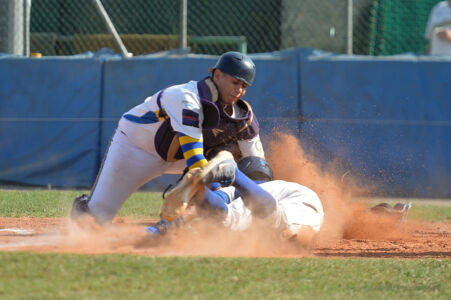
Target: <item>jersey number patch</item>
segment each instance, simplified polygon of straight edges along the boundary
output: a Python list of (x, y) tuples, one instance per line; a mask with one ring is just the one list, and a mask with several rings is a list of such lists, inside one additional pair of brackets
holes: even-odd
[(199, 128), (199, 114), (193, 111), (187, 109), (183, 109), (182, 114), (182, 121), (183, 125), (191, 126), (194, 127)]

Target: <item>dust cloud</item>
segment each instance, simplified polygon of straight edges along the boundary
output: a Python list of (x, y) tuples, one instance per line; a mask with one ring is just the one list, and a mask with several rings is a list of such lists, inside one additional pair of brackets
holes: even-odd
[(315, 191), (321, 200), (325, 211), (325, 220), (318, 237), (319, 242), (326, 242), (331, 239), (351, 238), (370, 239), (382, 239), (399, 238), (404, 235), (399, 230), (398, 222), (389, 217), (374, 214), (369, 212), (364, 203), (353, 200), (354, 195), (363, 195), (374, 188), (358, 182), (348, 170), (342, 170), (338, 161), (329, 163), (326, 168), (305, 152), (299, 140), (292, 135), (276, 132), (275, 138), (270, 144), (267, 158), (274, 170), (275, 178), (295, 182), (308, 187)]
[(267, 158), (274, 171), (275, 178), (299, 183), (314, 190), (322, 201), (325, 212), (325, 219), (322, 229), (315, 237), (307, 239), (298, 238), (287, 242), (279, 233), (271, 231), (272, 226), (264, 221), (254, 220), (252, 227), (244, 232), (230, 232), (211, 219), (201, 218), (180, 228), (171, 230), (164, 236), (152, 236), (144, 230), (156, 220), (137, 220), (129, 218), (118, 218), (109, 226), (101, 226), (88, 217), (76, 223), (66, 220), (66, 224), (60, 224), (61, 231), (54, 236), (44, 235), (36, 236), (34, 240), (35, 245), (51, 241), (46, 247), (42, 248), (46, 251), (57, 251), (81, 253), (128, 253), (165, 256), (180, 255), (274, 257), (300, 257), (311, 254), (314, 250), (323, 247), (332, 241), (343, 239), (393, 240), (406, 238), (405, 234), (399, 230), (396, 221), (369, 212), (365, 203), (353, 201), (353, 195), (364, 193), (367, 188), (357, 183), (348, 172), (339, 169), (339, 164), (331, 163), (326, 168), (316, 161), (304, 151), (299, 140), (290, 134), (277, 133), (266, 152)]

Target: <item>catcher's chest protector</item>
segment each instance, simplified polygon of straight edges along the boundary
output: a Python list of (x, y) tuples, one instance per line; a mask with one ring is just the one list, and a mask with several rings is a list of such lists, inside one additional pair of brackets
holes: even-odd
[(224, 145), (237, 142), (239, 140), (247, 140), (253, 138), (259, 134), (259, 124), (253, 113), (249, 104), (245, 101), (240, 99), (237, 104), (245, 113), (243, 117), (235, 118), (230, 117), (221, 106), (219, 109), (219, 115), (220, 113), (219, 123), (217, 127), (210, 129), (204, 129), (202, 130), (204, 141), (204, 148), (206, 151), (217, 146)]
[[(235, 118), (230, 117), (217, 102), (217, 90), (209, 77), (198, 82), (197, 86), (199, 95), (204, 113), (203, 134), (204, 152), (219, 146), (234, 143), (239, 140), (244, 140), (251, 139), (258, 135), (259, 131), (259, 124), (253, 113), (249, 104), (243, 100), (238, 100), (237, 104), (244, 112), (243, 117)], [(173, 161), (183, 159), (183, 154), (179, 144), (177, 133), (172, 129), (169, 118), (161, 124), (155, 137), (155, 145), (158, 153), (165, 161)]]

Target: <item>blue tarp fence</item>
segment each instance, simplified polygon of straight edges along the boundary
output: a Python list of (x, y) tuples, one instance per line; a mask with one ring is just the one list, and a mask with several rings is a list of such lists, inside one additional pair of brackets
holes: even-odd
[[(310, 154), (325, 164), (330, 161), (341, 161), (346, 169), (377, 185), (377, 194), (385, 196), (434, 197), (451, 197), (451, 58), (406, 55), (378, 57), (337, 55), (310, 49), (292, 49), (287, 51), (251, 55), (258, 69), (255, 82), (246, 95), (260, 121), (263, 140), (270, 141), (274, 128), (286, 128), (299, 137)], [(92, 185), (117, 122), (123, 113), (159, 90), (169, 85), (200, 79), (208, 75), (207, 69), (215, 64), (217, 57), (190, 54), (181, 56), (164, 53), (125, 59), (115, 54), (87, 54), (70, 57), (25, 58), (6, 55), (0, 56), (0, 184), (85, 188)], [(174, 176), (164, 176), (145, 186), (160, 191)]]

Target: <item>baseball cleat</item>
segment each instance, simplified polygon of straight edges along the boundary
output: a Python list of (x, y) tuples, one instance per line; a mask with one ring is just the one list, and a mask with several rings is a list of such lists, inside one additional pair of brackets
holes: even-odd
[(89, 196), (85, 194), (82, 194), (82, 195), (75, 198), (73, 204), (71, 212), (71, 218), (75, 220), (76, 219), (80, 218), (82, 216), (89, 215), (90, 211), (88, 205), (89, 200)]
[(406, 220), (408, 212), (411, 207), (411, 203), (403, 204), (405, 203), (400, 203), (394, 204), (396, 205), (392, 207), (390, 204), (386, 203), (381, 203), (371, 208), (370, 207), (370, 212), (379, 214), (399, 219), (399, 222), (402, 223)]
[(150, 226), (146, 228), (146, 231), (151, 234), (154, 235), (162, 235), (163, 231), (161, 228), (156, 225), (152, 225), (154, 226)]
[(162, 220), (151, 226), (146, 227), (146, 231), (151, 234), (154, 235), (161, 235), (166, 232), (167, 228), (167, 221), (166, 221), (162, 219)]
[(209, 184), (211, 183), (218, 182), (226, 186), (233, 184), (237, 167), (237, 165), (232, 154), (227, 151), (220, 151), (214, 158), (208, 162), (209, 163), (200, 169), (202, 170), (195, 175), (195, 181), (205, 184)]
[(410, 202), (406, 204), (404, 203), (398, 203), (394, 205), (393, 209), (398, 211), (401, 215), (401, 223), (405, 221), (407, 218), (408, 212), (411, 207), (411, 203)]
[(384, 212), (388, 210), (391, 210), (392, 208), (393, 207), (389, 204), (384, 202), (385, 203), (380, 203), (375, 206), (371, 208), (371, 211), (376, 212)]
[(147, 232), (153, 235), (162, 235), (172, 228), (177, 228), (181, 226), (184, 222), (183, 218), (182, 216), (171, 222), (163, 219), (151, 226), (148, 226), (146, 229)]

